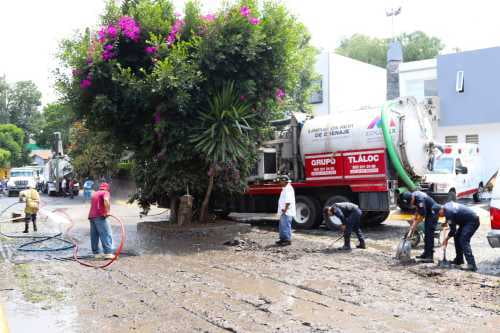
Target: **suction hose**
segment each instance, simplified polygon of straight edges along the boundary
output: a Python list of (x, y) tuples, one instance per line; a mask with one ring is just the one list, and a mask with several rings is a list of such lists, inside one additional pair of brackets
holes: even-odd
[(417, 186), (412, 180), (404, 168), (398, 155), (393, 141), (389, 129), (389, 121), (388, 108), (394, 105), (394, 101), (390, 101), (383, 104), (381, 111), (381, 121), (382, 129), (385, 145), (386, 145), (390, 161), (391, 161), (398, 175), (411, 192), (417, 189)]

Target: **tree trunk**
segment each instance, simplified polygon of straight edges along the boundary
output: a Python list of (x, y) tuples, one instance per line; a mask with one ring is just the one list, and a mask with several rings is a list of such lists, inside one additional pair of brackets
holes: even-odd
[(199, 219), (200, 223), (207, 223), (208, 221), (209, 214), (208, 213), (209, 203), (211, 195), (211, 193), (213, 189), (215, 174), (215, 168), (213, 165), (210, 167), (209, 174), (209, 182), (207, 190), (201, 207), (200, 217)]
[(179, 197), (175, 195), (172, 195), (170, 198), (170, 202), (169, 206), (170, 212), (169, 222), (171, 223), (175, 223), (176, 225), (177, 221), (178, 211)]

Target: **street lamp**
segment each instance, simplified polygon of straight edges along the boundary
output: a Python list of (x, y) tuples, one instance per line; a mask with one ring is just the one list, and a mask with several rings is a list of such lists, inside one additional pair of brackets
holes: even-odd
[(393, 39), (395, 39), (394, 28), (394, 18), (400, 14), (401, 14), (402, 8), (400, 5), (399, 7), (395, 8), (387, 9), (386, 11), (386, 15), (387, 17), (391, 17), (392, 35)]

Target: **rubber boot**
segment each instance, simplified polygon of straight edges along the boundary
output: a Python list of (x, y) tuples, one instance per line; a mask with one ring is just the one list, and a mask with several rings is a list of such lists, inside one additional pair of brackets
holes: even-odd
[(33, 226), (34, 232), (37, 232), (37, 226), (35, 221), (33, 221)]
[(359, 244), (355, 247), (361, 249), (366, 249), (365, 239), (364, 241), (364, 239), (360, 239), (359, 242)]
[(29, 231), (29, 224), (27, 223), (25, 223), (25, 231), (24, 229), (23, 233), (28, 233)]
[(344, 236), (344, 245), (342, 247), (338, 248), (338, 250), (345, 251), (349, 251), (351, 250), (350, 241), (350, 236)]

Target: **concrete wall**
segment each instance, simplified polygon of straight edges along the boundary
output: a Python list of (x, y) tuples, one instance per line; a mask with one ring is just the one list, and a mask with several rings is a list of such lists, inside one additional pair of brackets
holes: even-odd
[[(453, 126), (494, 123), (500, 121), (500, 92), (499, 88), (500, 78), (500, 47), (438, 56), (438, 86), (441, 103), (440, 108), (440, 126)], [(460, 93), (456, 91), (456, 83), (457, 71), (464, 71), (464, 91)]]
[(331, 113), (354, 110), (371, 106), (379, 106), (385, 101), (386, 93), (386, 70), (382, 68), (351, 59), (331, 52), (323, 51), (318, 57), (316, 65), (316, 71), (323, 76), (323, 103), (319, 104), (313, 104), (313, 111), (315, 115), (323, 115)]
[(430, 60), (414, 61), (415, 62), (402, 63), (399, 68), (400, 86), (400, 96), (404, 97), (413, 96), (420, 101), (424, 98), (424, 80), (435, 80), (437, 77), (437, 63), (436, 59), (428, 59)]
[(440, 126), (438, 129), (436, 138), (438, 142), (445, 142), (445, 136), (458, 136), (458, 143), (465, 143), (465, 135), (476, 134), (479, 136), (479, 141), (481, 161), (481, 167), (483, 175), (482, 178), (487, 181), (492, 174), (500, 168), (500, 156), (498, 147), (500, 135), (500, 123), (493, 123), (489, 124), (460, 126), (445, 126), (447, 127)]

